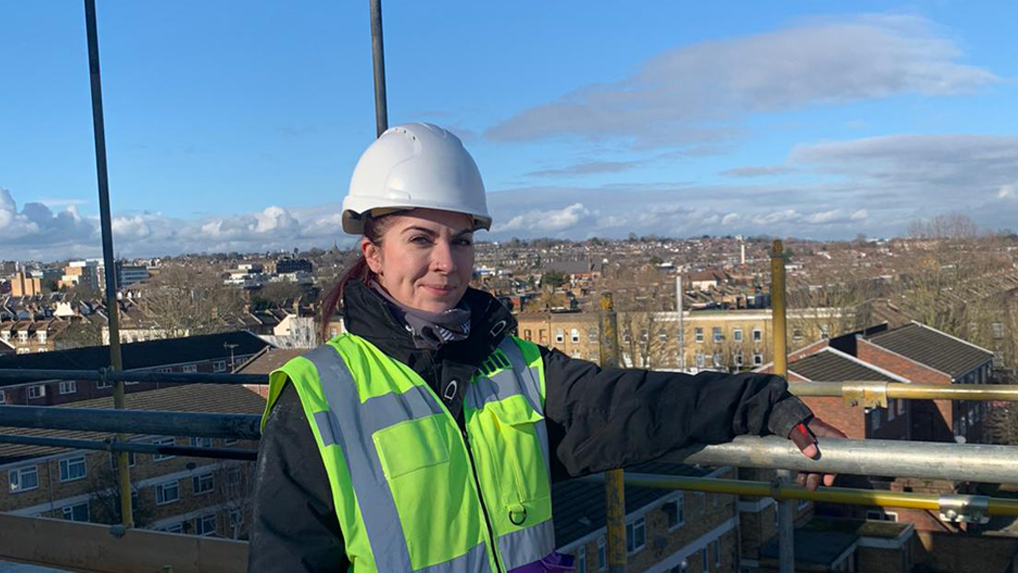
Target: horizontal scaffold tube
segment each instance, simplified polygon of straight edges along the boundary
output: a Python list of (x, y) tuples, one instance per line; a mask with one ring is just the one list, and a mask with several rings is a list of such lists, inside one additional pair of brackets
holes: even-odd
[(766, 437), (741, 436), (729, 443), (684, 449), (665, 455), (663, 460), (691, 464), (763, 468), (778, 468), (801, 471), (871, 476), (887, 476), (938, 479), (958, 482), (1005, 483), (1018, 483), (1018, 447), (992, 445), (940, 443), (890, 440), (854, 440), (827, 438), (820, 438), (821, 459), (815, 460), (807, 459), (791, 441), (774, 436)]
[(192, 457), (254, 461), (257, 457), (257, 451), (245, 449), (210, 448), (190, 446), (174, 446), (132, 442), (101, 441), (61, 438), (54, 438), (0, 434), (0, 443), (60, 448), (94, 450), (116, 452), (127, 452)]
[(94, 370), (56, 370), (4, 369), (0, 368), (0, 380), (35, 381), (62, 380), (89, 381), (162, 383), (185, 384), (268, 384), (268, 376), (263, 374), (190, 373), (176, 373), (145, 371), (115, 371), (110, 369)]
[(260, 436), (259, 426), (261, 416), (248, 414), (199, 413), (188, 412), (63, 408), (26, 406), (0, 406), (0, 427), (38, 428), (133, 434), (206, 437), (257, 440)]
[(1007, 401), (1018, 401), (1018, 385), (958, 384), (926, 384), (892, 383), (880, 381), (855, 381), (853, 382), (821, 382), (789, 383), (789, 390), (792, 394), (802, 397), (843, 397), (850, 392), (863, 389), (882, 395), (887, 399), (940, 400)]
[[(627, 486), (682, 490), (759, 497), (770, 497), (778, 499), (792, 499), (855, 505), (906, 508), (938, 512), (948, 500), (960, 497), (980, 498), (983, 496), (964, 496), (898, 492), (832, 487), (822, 487), (813, 492), (797, 485), (777, 484), (760, 481), (746, 481), (729, 479), (703, 478), (626, 472), (625, 479)], [(1001, 498), (983, 498), (986, 503), (989, 515), (1001, 515), (1018, 516), (1018, 500)], [(590, 481), (604, 481), (601, 474), (584, 479)]]

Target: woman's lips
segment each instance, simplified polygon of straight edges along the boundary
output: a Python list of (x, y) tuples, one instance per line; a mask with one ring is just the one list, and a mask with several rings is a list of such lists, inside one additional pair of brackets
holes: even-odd
[(422, 285), (428, 291), (438, 295), (446, 295), (455, 291), (456, 287), (449, 285)]

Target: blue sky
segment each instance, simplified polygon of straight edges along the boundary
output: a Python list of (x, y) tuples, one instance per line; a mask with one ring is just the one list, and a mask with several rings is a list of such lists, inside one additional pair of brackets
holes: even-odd
[[(624, 236), (631, 232), (678, 236), (748, 234), (833, 238), (901, 235), (911, 220), (952, 212), (966, 213), (985, 229), (1018, 228), (1018, 59), (1018, 44), (1006, 23), (1018, 20), (1018, 4), (1001, 2), (851, 3), (852, 12), (817, 3), (537, 2), (498, 3), (385, 1), (384, 16), (390, 123), (426, 120), (457, 131), (476, 158), (485, 179), (496, 227), (486, 238)], [(152, 3), (100, 0), (98, 19), (116, 250), (127, 256), (230, 250), (250, 251), (345, 244), (338, 223), (339, 206), (358, 155), (375, 136), (367, 1), (256, 4), (229, 1)], [(99, 254), (95, 170), (82, 2), (9, 1), (0, 4), (0, 71), (0, 258), (61, 258)]]

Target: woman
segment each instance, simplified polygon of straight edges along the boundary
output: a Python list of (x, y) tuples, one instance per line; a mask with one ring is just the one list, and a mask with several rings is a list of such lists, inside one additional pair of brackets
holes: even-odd
[[(648, 461), (693, 442), (722, 443), (739, 434), (775, 434), (791, 437), (810, 458), (819, 454), (812, 434), (835, 434), (787, 391), (785, 381), (772, 375), (680, 374), (600, 367), (510, 336), (516, 324), (511, 314), (489, 294), (468, 288), (474, 264), (473, 232), (491, 227), (482, 181), (474, 161), (453, 134), (425, 123), (391, 127), (365, 151), (354, 171), (343, 214), (343, 231), (360, 236), (361, 257), (327, 296), (323, 307), (322, 330), (342, 299), (347, 335), (337, 337), (272, 374), (259, 454), (249, 571), (414, 571), (513, 572), (562, 570), (565, 561), (555, 553), (550, 491), (554, 481)], [(814, 489), (822, 476), (811, 475), (807, 484)]]

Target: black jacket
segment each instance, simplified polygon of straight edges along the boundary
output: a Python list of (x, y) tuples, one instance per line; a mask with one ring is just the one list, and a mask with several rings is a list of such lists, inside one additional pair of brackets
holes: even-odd
[[(541, 347), (546, 381), (545, 412), (554, 481), (646, 462), (675, 449), (695, 443), (723, 443), (740, 434), (787, 436), (793, 426), (811, 416), (809, 409), (786, 391), (786, 382), (777, 376), (706, 372), (695, 375), (602, 367)], [(288, 384), (270, 413), (259, 446), (248, 571), (261, 573), (345, 571), (348, 565), (326, 472), (296, 391)], [(360, 283), (350, 282), (344, 299), (348, 331), (367, 339), (390, 356), (410, 366), (441, 396), (454, 380), (460, 391), (445, 403), (462, 426), (463, 384), (515, 326), (513, 316), (488, 293), (468, 289), (464, 300), (471, 310), (471, 334), (466, 341), (448, 343), (436, 352), (416, 349), (405, 327), (397, 322), (382, 298)]]

